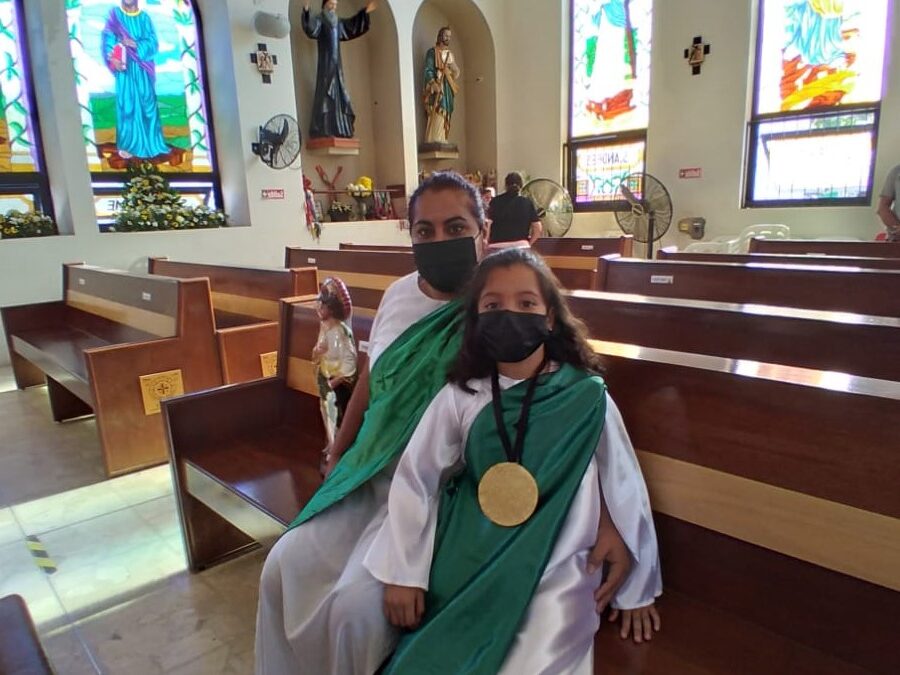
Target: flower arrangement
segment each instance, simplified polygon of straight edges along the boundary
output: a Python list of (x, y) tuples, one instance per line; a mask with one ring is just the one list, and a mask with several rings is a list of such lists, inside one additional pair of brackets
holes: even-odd
[(331, 204), (329, 210), (329, 216), (332, 222), (342, 222), (350, 220), (351, 215), (353, 210), (351, 206), (335, 199)]
[(24, 213), (17, 210), (13, 210), (5, 214), (0, 214), (0, 238), (4, 239), (49, 236), (58, 234), (57, 228), (52, 218), (45, 214), (38, 212), (32, 212)]
[(216, 228), (227, 226), (225, 213), (204, 206), (192, 207), (187, 205), (179, 194), (171, 188), (168, 182), (155, 166), (148, 162), (144, 162), (129, 169), (131, 176), (125, 187), (123, 205), (116, 217), (115, 225), (110, 231), (122, 232)]
[(365, 198), (371, 196), (374, 186), (373, 180), (367, 176), (361, 176), (356, 183), (349, 183), (346, 189), (348, 195), (358, 198)]

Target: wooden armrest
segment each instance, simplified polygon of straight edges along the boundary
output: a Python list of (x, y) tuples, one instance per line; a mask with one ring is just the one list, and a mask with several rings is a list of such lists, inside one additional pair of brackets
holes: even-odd
[(210, 389), (164, 400), (161, 405), (164, 422), (168, 431), (171, 453), (178, 456), (191, 447), (205, 446), (257, 430), (272, 427), (281, 423), (286, 389), (282, 379), (271, 378)]

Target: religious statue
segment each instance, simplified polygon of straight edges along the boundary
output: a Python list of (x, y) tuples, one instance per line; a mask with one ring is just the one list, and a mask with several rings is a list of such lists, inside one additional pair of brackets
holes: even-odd
[(348, 19), (342, 19), (337, 16), (338, 0), (323, 0), (321, 13), (312, 17), (307, 0), (302, 16), (303, 29), (308, 37), (317, 41), (318, 51), (316, 86), (309, 134), (310, 138), (334, 137), (352, 138), (354, 134), (355, 115), (345, 83), (340, 50), (340, 42), (355, 39), (365, 34), (370, 28), (370, 14), (377, 8), (377, 0), (371, 0), (364, 8)]
[(164, 139), (155, 86), (156, 78), (155, 58), (160, 48), (152, 18), (139, 7), (139, 0), (121, 0), (121, 5), (111, 8), (101, 35), (102, 52), (105, 63), (115, 76), (116, 90), (116, 146), (119, 157), (126, 159), (136, 158), (149, 160), (162, 156), (168, 157), (171, 150)]
[(455, 145), (448, 142), (452, 115), (455, 103), (455, 98), (459, 90), (457, 82), (460, 72), (450, 48), (451, 30), (448, 25), (440, 29), (435, 46), (428, 50), (425, 60), (424, 77), (425, 83), (423, 95), (427, 119), (423, 149), (456, 149)]

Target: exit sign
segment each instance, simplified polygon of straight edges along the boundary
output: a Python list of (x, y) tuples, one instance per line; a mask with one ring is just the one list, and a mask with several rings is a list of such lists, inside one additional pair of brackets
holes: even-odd
[(285, 193), (284, 189), (262, 189), (261, 194), (263, 200), (283, 200), (285, 197)]

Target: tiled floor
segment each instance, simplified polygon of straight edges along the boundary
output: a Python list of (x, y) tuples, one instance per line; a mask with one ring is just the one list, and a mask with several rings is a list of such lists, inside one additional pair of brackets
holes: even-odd
[[(94, 432), (91, 421), (60, 425), (51, 422), (40, 389), (0, 395), (0, 596), (16, 592), (25, 597), (50, 659), (59, 674), (251, 673), (253, 669), (253, 641), (258, 578), (264, 556), (261, 551), (194, 576), (187, 572), (168, 465), (111, 480), (103, 480), (99, 454), (90, 455), (88, 439)], [(26, 544), (26, 536), (37, 536), (57, 568), (51, 575), (38, 568)], [(80, 466), (71, 458), (65, 471), (52, 471), (54, 457), (69, 452), (75, 447)], [(6, 496), (29, 492), (43, 496), (27, 500), (6, 500)], [(41, 460), (28, 463), (23, 458), (31, 451)], [(18, 423), (12, 424), (14, 410), (22, 414)], [(61, 492), (58, 486), (80, 481)], [(28, 490), (15, 483), (28, 482)], [(4, 465), (16, 470), (7, 474)]]

